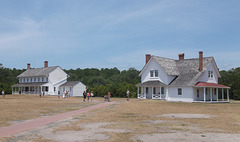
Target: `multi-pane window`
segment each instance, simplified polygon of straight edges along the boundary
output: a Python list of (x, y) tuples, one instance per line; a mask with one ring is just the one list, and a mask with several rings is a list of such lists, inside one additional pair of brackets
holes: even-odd
[(158, 70), (150, 70), (150, 77), (158, 77)]
[(208, 71), (208, 76), (209, 78), (213, 78), (213, 71)]
[(161, 94), (164, 94), (165, 90), (164, 92), (164, 87), (161, 87)]
[(156, 88), (154, 86), (153, 90), (153, 94), (156, 94)]
[(197, 89), (197, 98), (199, 98), (199, 89)]
[(158, 70), (155, 70), (155, 77), (158, 77)]
[(178, 88), (178, 95), (182, 95), (182, 88)]
[(150, 77), (154, 77), (154, 73), (153, 70), (150, 70)]

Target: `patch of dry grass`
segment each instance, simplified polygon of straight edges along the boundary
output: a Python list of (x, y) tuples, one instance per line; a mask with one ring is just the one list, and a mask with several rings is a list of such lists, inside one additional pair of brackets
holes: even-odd
[[(159, 133), (173, 133), (178, 132), (205, 133), (209, 132), (216, 133), (234, 133), (232, 134), (240, 133), (240, 104), (237, 100), (232, 103), (220, 104), (183, 103), (181, 102), (169, 102), (157, 100), (145, 100), (131, 99), (128, 103), (125, 99), (113, 98), (111, 101), (119, 101), (120, 103), (111, 105), (100, 109), (97, 109), (79, 116), (75, 116), (75, 120), (69, 124), (58, 127), (53, 130), (53, 134), (62, 131), (84, 131), (85, 129), (81, 127), (82, 125), (101, 122), (113, 123), (102, 127), (109, 129), (124, 129), (129, 131), (125, 133), (113, 133), (103, 132), (112, 137), (106, 141), (132, 141), (131, 138), (136, 135), (152, 134)], [(82, 103), (82, 98), (58, 99), (55, 97), (48, 97), (43, 99), (39, 99), (38, 96), (30, 96), (25, 96), (8, 96), (8, 100), (1, 99), (0, 101), (5, 103), (5, 105), (0, 104), (0, 107), (2, 108), (7, 108), (5, 114), (14, 116), (11, 121), (15, 120), (28, 119), (41, 116), (43, 114), (52, 115), (56, 113), (60, 113), (74, 109), (78, 109), (84, 107), (95, 104), (91, 102)], [(204, 114), (214, 116), (210, 118), (188, 118), (166, 117), (162, 117), (163, 114), (179, 114), (177, 113), (186, 114)], [(34, 141), (44, 141), (44, 137), (34, 138)], [(1, 122), (6, 125), (6, 118), (1, 115), (0, 119), (5, 121), (0, 121)], [(97, 102), (103, 102), (103, 98), (93, 98)], [(3, 109), (1, 108), (0, 113), (2, 114)], [(8, 108), (8, 102), (11, 108)], [(18, 115), (24, 113), (24, 116)], [(11, 113), (7, 111), (14, 111)]]
[(25, 120), (37, 118), (42, 116), (46, 116), (53, 115), (69, 111), (75, 110), (92, 105), (99, 103), (98, 100), (103, 100), (99, 98), (93, 98), (96, 100), (92, 102), (83, 102), (82, 99), (83, 98), (75, 97), (64, 99), (58, 99), (57, 96), (46, 96), (43, 98), (39, 98), (39, 96), (35, 95), (8, 95), (4, 97), (6, 98), (0, 98), (0, 127), (7, 126), (11, 124), (12, 123), (17, 123), (23, 121), (21, 120)]
[[(107, 141), (117, 141), (130, 140), (133, 135), (149, 134), (158, 133), (165, 133), (190, 131), (193, 133), (211, 132), (216, 133), (240, 133), (240, 103), (212, 104), (191, 103), (173, 102), (168, 102), (156, 100), (135, 100), (125, 103), (116, 104), (112, 106), (109, 106), (103, 109), (94, 110), (94, 115), (81, 120), (74, 124), (80, 123), (78, 125), (89, 123), (104, 122), (113, 122), (116, 124), (107, 126), (108, 128), (113, 129), (126, 129), (132, 131), (131, 133), (112, 133), (109, 135), (113, 136)], [(161, 117), (158, 115), (167, 114), (171, 114), (177, 113), (186, 114), (205, 114), (213, 116), (212, 118), (185, 118), (165, 117)], [(149, 120), (157, 121), (161, 120), (165, 123), (151, 124), (145, 123)]]

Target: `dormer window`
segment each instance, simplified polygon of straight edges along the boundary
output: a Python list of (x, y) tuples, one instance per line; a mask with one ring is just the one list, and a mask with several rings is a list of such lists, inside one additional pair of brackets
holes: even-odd
[(158, 70), (150, 70), (150, 77), (158, 77)]
[(213, 71), (208, 71), (208, 76), (209, 78), (213, 78)]

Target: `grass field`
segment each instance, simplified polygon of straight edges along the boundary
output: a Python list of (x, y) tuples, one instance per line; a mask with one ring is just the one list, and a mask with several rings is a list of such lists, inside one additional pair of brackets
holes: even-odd
[(38, 95), (6, 95), (5, 98), (0, 97), (0, 127), (11, 125), (12, 123), (24, 120), (32, 119), (44, 116), (52, 115), (69, 111), (78, 109), (92, 105), (97, 103), (90, 102), (84, 104), (81, 97), (75, 97), (63, 99), (61, 98), (59, 99), (55, 96), (46, 96), (40, 99)]
[[(157, 100), (144, 100), (132, 99), (127, 103), (125, 99), (113, 98), (112, 101), (119, 101), (119, 103), (100, 109), (94, 110), (81, 116), (77, 116), (71, 121), (70, 119), (67, 125), (56, 125), (52, 127), (50, 132), (45, 132), (47, 128), (37, 133), (38, 134), (33, 133), (23, 137), (23, 140), (36, 141), (69, 141), (69, 137), (74, 141), (81, 139), (89, 141), (147, 141), (156, 139), (159, 140), (159, 138), (169, 140), (176, 139), (172, 135), (180, 135), (178, 139), (186, 141), (188, 140), (205, 141), (201, 139), (213, 141), (223, 141), (229, 137), (231, 137), (233, 141), (239, 138), (240, 134), (240, 102), (236, 101), (232, 101), (231, 103), (219, 104), (184, 103), (178, 102), (169, 102)], [(103, 102), (103, 98), (94, 98), (95, 102), (82, 102), (82, 98), (59, 99), (55, 97), (38, 98), (38, 96), (26, 95), (9, 95), (4, 98), (0, 98), (0, 111), (1, 115), (0, 120), (0, 127), (10, 125), (10, 122), (36, 118), (46, 115), (52, 115), (85, 107), (98, 103)]]

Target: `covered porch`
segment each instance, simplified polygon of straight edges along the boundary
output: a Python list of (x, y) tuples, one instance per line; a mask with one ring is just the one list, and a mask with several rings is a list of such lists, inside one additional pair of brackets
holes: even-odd
[(195, 96), (194, 102), (214, 103), (221, 103), (229, 102), (229, 91), (230, 87), (224, 85), (213, 83), (200, 82), (195, 85), (196, 91), (196, 98)]
[(166, 84), (165, 84), (160, 81), (146, 81), (148, 82), (144, 82), (136, 85), (138, 89), (138, 98), (141, 99), (147, 99), (145, 98), (152, 99), (165, 99), (166, 97)]
[(48, 90), (49, 90), (48, 86), (43, 85), (47, 83), (19, 83), (12, 86), (12, 94), (40, 94), (41, 92), (41, 90), (44, 94), (48, 95)]

